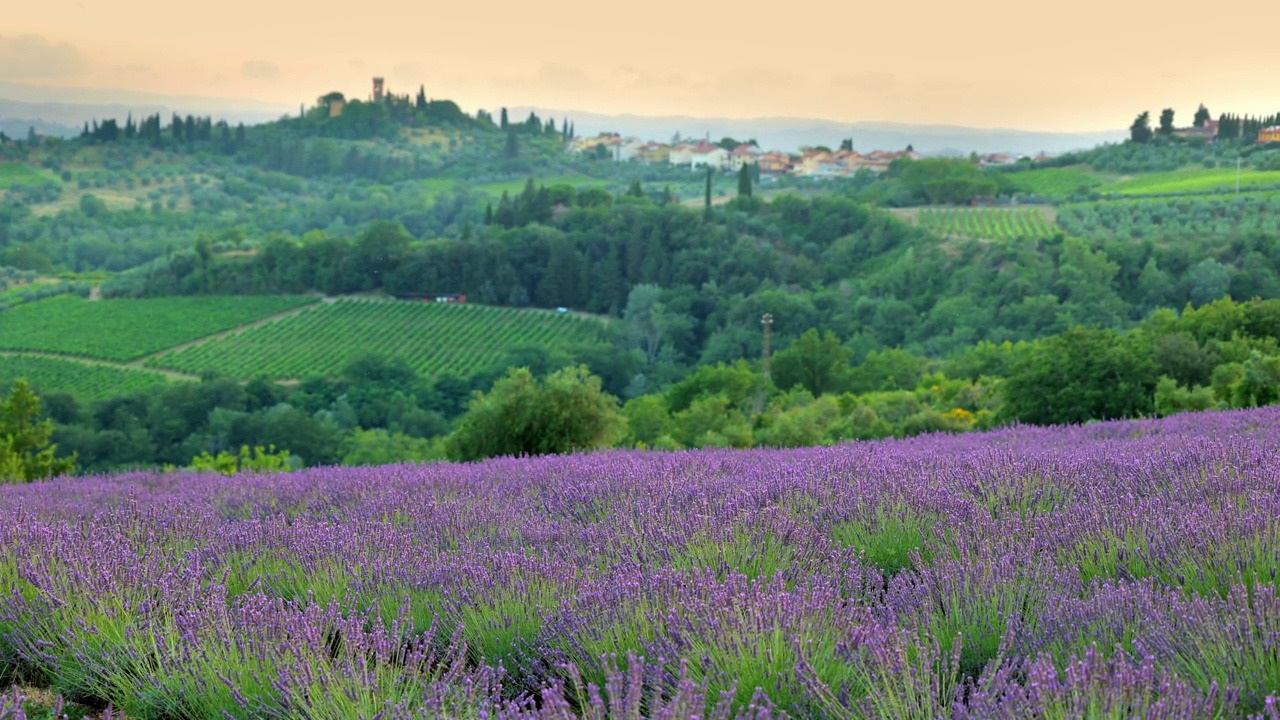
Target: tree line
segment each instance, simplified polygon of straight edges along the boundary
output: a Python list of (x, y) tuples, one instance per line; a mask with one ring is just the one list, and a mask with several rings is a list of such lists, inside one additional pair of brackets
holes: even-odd
[(608, 348), (559, 350), (525, 347), (467, 380), (450, 374), (431, 380), (419, 377), (402, 361), (367, 355), (352, 362), (335, 378), (308, 377), (291, 390), (261, 377), (243, 384), (210, 374), (198, 382), (173, 384), (85, 405), (66, 393), (48, 392), (41, 402), (22, 382), (0, 409), (0, 476), (27, 481), (72, 471), (100, 471), (132, 467), (192, 466), (226, 472), (333, 464), (376, 464), (561, 453), (609, 447), (668, 449), (719, 447), (795, 447), (943, 432), (985, 430), (1015, 422), (1048, 425), (1167, 415), (1185, 411), (1255, 407), (1280, 402), (1280, 300), (1237, 302), (1225, 298), (1197, 308), (1158, 311), (1129, 332), (1078, 326), (1028, 343), (979, 343), (943, 358), (928, 358), (898, 349), (872, 351), (857, 363), (835, 332), (809, 329), (774, 356), (767, 373), (760, 360), (702, 365), (666, 386), (622, 400), (616, 388), (621, 379)]

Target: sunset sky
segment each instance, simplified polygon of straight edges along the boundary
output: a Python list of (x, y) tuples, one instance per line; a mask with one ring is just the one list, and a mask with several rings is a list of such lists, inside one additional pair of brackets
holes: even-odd
[(1199, 101), (1214, 111), (1267, 114), (1280, 110), (1280, 85), (1274, 65), (1263, 62), (1280, 17), (1273, 0), (1244, 0), (1207, 12), (1177, 4), (1083, 0), (1067, 5), (1005, 0), (854, 3), (801, 0), (770, 4), (659, 0), (642, 3), (574, 2), (397, 2), (389, 0), (338, 3), (226, 0), (198, 5), (152, 0), (42, 0), (9, 4), (0, 23), (0, 81), (248, 99), (295, 106), (333, 89), (364, 97), (372, 75), (384, 75), (392, 91), (405, 92), (424, 84), (430, 97), (454, 99), (465, 109), (531, 105), (597, 112), (735, 117), (785, 116), (850, 121), (893, 121), (1061, 131), (1108, 130), (1127, 126), (1137, 111), (1173, 106), (1185, 125)]

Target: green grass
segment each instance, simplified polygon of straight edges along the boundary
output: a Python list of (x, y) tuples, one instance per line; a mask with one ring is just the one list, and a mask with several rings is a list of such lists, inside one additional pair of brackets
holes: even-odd
[(369, 351), (404, 359), (417, 371), (428, 376), (447, 371), (466, 374), (489, 366), (502, 359), (506, 351), (514, 345), (529, 343), (548, 348), (593, 337), (599, 326), (595, 320), (536, 311), (479, 306), (401, 301), (343, 300), (148, 360), (147, 365), (195, 373), (216, 369), (234, 377), (245, 378), (260, 374), (275, 378), (300, 378), (310, 375), (334, 375), (352, 360)]
[[(1212, 192), (1217, 191), (1230, 191), (1236, 189), (1237, 171), (1234, 167), (1226, 168), (1192, 168), (1169, 172), (1147, 174), (1119, 179), (1096, 188), (1100, 193), (1130, 195)], [(1264, 171), (1244, 169), (1239, 172), (1240, 189), (1273, 186), (1280, 186), (1280, 171)]]
[(45, 182), (50, 179), (39, 171), (23, 164), (0, 163), (0, 189), (21, 185), (31, 185)]
[(962, 237), (995, 239), (1022, 238), (1045, 238), (1053, 234), (1053, 227), (1041, 210), (1030, 208), (924, 208), (919, 211), (919, 223), (921, 227), (941, 237)]
[(308, 297), (185, 297), (88, 301), (76, 296), (59, 296), (46, 300), (20, 305), (0, 315), (0, 350), (54, 353), (105, 360), (128, 361), (258, 320), (315, 301)]
[(1077, 166), (1059, 168), (1047, 168), (1009, 174), (1005, 176), (1012, 187), (1021, 192), (1047, 197), (1065, 197), (1074, 194), (1083, 188), (1093, 189), (1104, 181), (1088, 170)]
[(22, 356), (0, 355), (0, 391), (6, 390), (19, 378), (27, 379), (39, 392), (59, 391), (67, 392), (83, 400), (95, 400), (128, 393), (144, 388), (166, 383), (168, 379), (162, 373), (134, 368), (116, 368), (68, 359)]

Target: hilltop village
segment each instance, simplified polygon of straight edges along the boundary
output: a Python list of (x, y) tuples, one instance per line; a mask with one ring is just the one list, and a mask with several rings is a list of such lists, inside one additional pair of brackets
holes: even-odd
[[(593, 137), (570, 138), (565, 147), (570, 154), (590, 155), (619, 162), (633, 162), (652, 165), (669, 165), (696, 169), (709, 167), (716, 170), (737, 172), (744, 166), (756, 166), (761, 176), (791, 176), (821, 178), (852, 176), (861, 171), (880, 173), (886, 171), (894, 160), (905, 158), (917, 160), (921, 157), (911, 146), (899, 151), (875, 150), (864, 153), (854, 150), (850, 140), (845, 140), (837, 150), (822, 146), (802, 146), (797, 153), (761, 149), (756, 141), (736, 142), (729, 138), (720, 141), (676, 139), (671, 144), (605, 133)], [(978, 165), (1011, 165), (1023, 158), (1013, 155), (996, 153), (976, 157)], [(1029, 159), (1040, 161), (1050, 159), (1046, 154)]]

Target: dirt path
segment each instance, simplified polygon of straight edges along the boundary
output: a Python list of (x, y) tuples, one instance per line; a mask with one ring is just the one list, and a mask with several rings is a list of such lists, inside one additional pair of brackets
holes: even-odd
[(322, 297), (318, 303), (315, 302), (285, 311), (242, 325), (223, 331), (199, 338), (146, 355), (128, 362), (125, 366), (132, 367), (154, 369), (150, 366), (144, 366), (147, 361), (237, 333), (245, 330), (264, 325), (314, 309), (320, 305), (335, 302), (340, 298)]
[(44, 352), (8, 351), (0, 351), (0, 357), (28, 357), (69, 361), (92, 366), (106, 367), (123, 370), (141, 370), (165, 376), (170, 380), (181, 381), (192, 381), (199, 380), (198, 376), (174, 371), (147, 367), (141, 368), (131, 364), (75, 356)]

